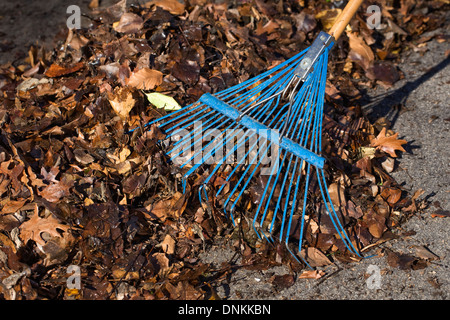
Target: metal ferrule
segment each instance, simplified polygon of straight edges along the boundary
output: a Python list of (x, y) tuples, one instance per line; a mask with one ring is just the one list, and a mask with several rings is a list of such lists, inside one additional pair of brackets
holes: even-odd
[(308, 75), (312, 71), (317, 60), (325, 49), (325, 48), (333, 46), (335, 41), (334, 37), (325, 32), (321, 31), (310, 47), (305, 55), (296, 69), (294, 74), (302, 81), (304, 81)]

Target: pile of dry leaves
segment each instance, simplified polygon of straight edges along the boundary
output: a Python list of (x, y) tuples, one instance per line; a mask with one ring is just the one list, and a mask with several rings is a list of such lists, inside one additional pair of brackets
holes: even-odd
[[(235, 2), (152, 0), (141, 6), (127, 6), (124, 0), (111, 7), (100, 9), (92, 1), (92, 26), (87, 29), (69, 31), (65, 40), (51, 52), (32, 47), (24, 65), (0, 65), (0, 299), (200, 299), (217, 298), (212, 287), (236, 266), (228, 265), (217, 271), (199, 261), (198, 254), (218, 236), (237, 240), (230, 243), (243, 252), (243, 265), (262, 268), (287, 260), (297, 271), (302, 269), (282, 250), (250, 239), (251, 230), (244, 223), (235, 230), (217, 208), (207, 211), (197, 202), (195, 180), (182, 192), (177, 168), (169, 164), (157, 143), (161, 136), (157, 130), (127, 134), (128, 130), (166, 113), (168, 100), (173, 108), (193, 102), (206, 92), (214, 93), (258, 74), (309, 46), (320, 30), (329, 28), (339, 11), (330, 1), (283, 0), (275, 1), (252, 0)], [(403, 50), (425, 50), (430, 37), (421, 35), (442, 25), (445, 1), (380, 0), (384, 25), (379, 31), (366, 28), (364, 9), (373, 2), (368, 0), (331, 53), (323, 152), (329, 160), (330, 192), (357, 246), (363, 251), (392, 238), (396, 227), (407, 217), (420, 209), (419, 192), (410, 197), (389, 175), (395, 164), (394, 159), (405, 144), (383, 119), (372, 125), (363, 115), (358, 105), (361, 86), (391, 85), (403, 76), (394, 64)], [(310, 217), (306, 237), (311, 265), (322, 266), (336, 259), (352, 261), (327, 221)], [(71, 288), (66, 285), (73, 265), (80, 267), (81, 288)], [(150, 92), (165, 102), (163, 106), (150, 102)]]

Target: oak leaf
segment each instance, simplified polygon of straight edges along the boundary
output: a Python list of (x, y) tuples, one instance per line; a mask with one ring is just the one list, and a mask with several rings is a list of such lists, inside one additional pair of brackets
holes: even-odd
[(48, 217), (44, 218), (39, 217), (37, 204), (34, 213), (30, 220), (26, 221), (20, 225), (20, 237), (25, 244), (29, 240), (34, 240), (38, 244), (43, 246), (47, 243), (42, 237), (42, 233), (46, 232), (47, 233), (54, 237), (58, 237), (63, 238), (61, 231), (67, 233), (70, 228), (70, 226), (62, 224), (59, 220), (50, 215)]
[(376, 147), (378, 149), (387, 153), (391, 156), (393, 157), (397, 157), (395, 151), (398, 150), (405, 152), (404, 147), (403, 149), (402, 145), (407, 143), (407, 141), (405, 140), (398, 139), (398, 133), (394, 133), (396, 134), (390, 136), (386, 136), (386, 128), (383, 128), (376, 138), (372, 139), (370, 144), (372, 147)]

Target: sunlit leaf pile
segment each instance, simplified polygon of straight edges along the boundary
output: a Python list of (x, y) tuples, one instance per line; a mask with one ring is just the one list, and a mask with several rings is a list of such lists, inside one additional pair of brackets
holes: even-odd
[[(128, 130), (195, 101), (205, 92), (214, 93), (246, 80), (278, 64), (309, 46), (319, 31), (329, 28), (339, 11), (330, 1), (283, 0), (277, 1), (250, 0), (233, 2), (153, 0), (142, 6), (128, 6), (124, 0), (108, 8), (97, 8), (93, 0), (90, 28), (67, 31), (53, 51), (32, 47), (25, 62), (0, 65), (0, 299), (201, 299), (218, 298), (213, 288), (235, 269), (231, 263), (218, 269), (201, 262), (198, 255), (218, 240), (241, 254), (241, 267), (266, 268), (281, 263), (289, 265), (304, 278), (321, 278), (323, 271), (312, 271), (297, 263), (281, 245), (259, 241), (249, 225), (252, 215), (244, 210), (236, 214), (240, 223), (234, 228), (217, 203), (199, 204), (197, 191), (202, 175), (191, 177), (184, 194), (180, 184), (182, 171), (168, 161), (159, 142), (165, 134), (153, 127), (128, 134)], [(395, 158), (405, 151), (407, 143), (397, 132), (392, 132), (385, 118), (372, 123), (363, 115), (359, 103), (363, 91), (379, 85), (390, 86), (403, 77), (397, 66), (400, 55), (407, 50), (424, 51), (431, 37), (420, 36), (446, 22), (441, 12), (449, 5), (444, 1), (381, 0), (383, 29), (369, 29), (365, 23), (366, 2), (330, 55), (323, 139), (331, 197), (353, 242), (364, 254), (396, 236), (396, 230), (402, 221), (424, 207), (417, 197), (422, 193), (407, 194), (389, 174), (396, 169)], [(306, 217), (305, 245), (302, 249), (311, 265), (321, 267), (338, 260), (350, 263), (359, 259), (347, 253), (318, 200), (314, 212)], [(68, 267), (77, 265), (81, 273), (81, 288), (67, 288)], [(317, 192), (313, 183), (310, 194)]]

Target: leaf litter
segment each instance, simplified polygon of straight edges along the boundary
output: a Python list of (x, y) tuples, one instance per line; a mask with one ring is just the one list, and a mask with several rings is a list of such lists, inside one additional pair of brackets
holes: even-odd
[[(185, 194), (181, 186), (182, 171), (169, 162), (159, 141), (165, 136), (155, 125), (144, 131), (139, 128), (147, 122), (195, 101), (205, 92), (213, 93), (250, 78), (278, 64), (310, 45), (318, 31), (329, 28), (341, 10), (328, 1), (249, 1), (226, 4), (202, 1), (149, 1), (142, 6), (130, 6), (123, 0), (110, 7), (100, 8), (97, 1), (91, 1), (92, 24), (88, 29), (69, 30), (65, 39), (51, 52), (30, 48), (29, 57), (21, 64), (0, 65), (0, 196), (0, 299), (219, 299), (214, 289), (236, 267), (263, 269), (286, 262), (299, 279), (319, 279), (326, 274), (320, 268), (337, 260), (350, 263), (359, 260), (348, 252), (324, 214), (323, 204), (313, 202), (306, 216), (306, 246), (300, 252), (316, 270), (308, 270), (293, 259), (282, 245), (261, 242), (252, 231), (249, 214), (246, 210), (253, 198), (257, 200), (265, 181), (253, 185), (240, 207), (236, 227), (221, 213), (219, 198), (200, 205), (196, 194), (204, 176), (200, 173), (188, 182)], [(396, 66), (403, 51), (410, 50), (424, 52), (430, 38), (444, 39), (438, 34), (427, 33), (444, 24), (448, 3), (437, 1), (381, 0), (383, 20), (387, 22), (380, 31), (368, 29), (364, 22), (364, 14), (358, 13), (330, 56), (323, 138), (331, 197), (355, 246), (365, 251), (393, 238), (402, 222), (426, 207), (427, 203), (418, 199), (423, 190), (411, 196), (388, 174), (394, 170), (394, 161), (406, 143), (383, 120), (373, 124), (364, 116), (358, 103), (362, 87), (391, 86), (403, 76)], [(199, 254), (220, 238), (242, 255), (239, 265), (229, 262), (219, 269), (199, 261)], [(437, 257), (426, 248), (416, 248), (416, 256), (387, 252), (389, 265), (403, 269), (420, 269)], [(82, 276), (80, 289), (67, 289), (68, 265), (79, 266)], [(279, 290), (289, 287), (297, 280), (291, 275), (273, 276), (270, 282)], [(212, 180), (213, 188), (222, 185), (226, 177), (218, 175)], [(293, 238), (297, 234), (301, 215), (294, 216)], [(448, 213), (438, 209), (432, 217), (447, 217)], [(311, 182), (310, 197), (317, 193), (317, 183)], [(125, 133), (132, 128), (138, 128), (133, 135)]]

